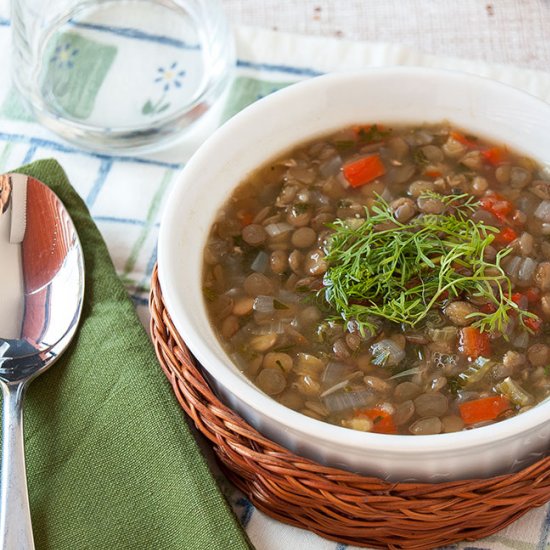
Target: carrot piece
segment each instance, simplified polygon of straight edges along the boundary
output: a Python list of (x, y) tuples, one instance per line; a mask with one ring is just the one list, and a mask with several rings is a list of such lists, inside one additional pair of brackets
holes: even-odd
[(540, 297), (540, 291), (536, 288), (533, 287), (526, 290), (525, 294), (530, 305), (531, 304), (536, 303), (539, 301)]
[(442, 173), (438, 170), (427, 170), (423, 173), (428, 177), (435, 178), (441, 177), (442, 175)]
[(476, 359), (481, 356), (486, 357), (491, 356), (491, 345), (488, 333), (486, 332), (481, 332), (475, 327), (468, 326), (461, 329), (459, 343), (459, 351), (463, 354), (471, 359)]
[(236, 215), (239, 220), (242, 227), (249, 225), (253, 222), (254, 216), (251, 212), (242, 210), (236, 213), (238, 214)]
[(385, 168), (378, 154), (376, 154), (367, 156), (346, 164), (343, 168), (343, 172), (344, 176), (351, 186), (355, 188), (366, 184), (381, 176), (385, 173)]
[(482, 155), (488, 162), (494, 166), (501, 164), (505, 159), (505, 152), (503, 148), (495, 146), (487, 150), (481, 152)]
[(542, 320), (538, 317), (534, 318), (528, 317), (523, 320), (525, 326), (535, 334), (539, 332), (542, 326)]
[(515, 230), (510, 227), (504, 227), (499, 233), (495, 235), (495, 242), (499, 244), (508, 244), (515, 240), (518, 236)]
[(504, 221), (508, 215), (512, 212), (514, 208), (512, 203), (508, 200), (504, 199), (497, 195), (483, 197), (479, 202), (481, 207), (496, 216), (499, 220)]
[(491, 396), (465, 402), (459, 405), (459, 412), (465, 424), (470, 425), (485, 421), (494, 420), (505, 411), (511, 408), (509, 400), (505, 396), (499, 395), (497, 396)]
[(480, 311), (484, 313), (490, 314), (496, 312), (497, 308), (494, 304), (490, 303), (486, 303), (479, 306)]
[(474, 148), (478, 146), (478, 144), (474, 141), (470, 139), (463, 134), (459, 132), (455, 131), (451, 131), (449, 135), (453, 140), (457, 141), (470, 148)]
[(356, 413), (356, 417), (366, 417), (373, 421), (373, 427), (371, 431), (374, 433), (389, 434), (397, 434), (397, 428), (394, 422), (392, 414), (380, 408), (373, 408), (371, 409), (361, 409)]

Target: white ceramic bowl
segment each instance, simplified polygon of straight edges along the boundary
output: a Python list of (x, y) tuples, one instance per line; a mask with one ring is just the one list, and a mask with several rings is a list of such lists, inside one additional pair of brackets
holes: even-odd
[(548, 449), (550, 432), (550, 403), (546, 402), (523, 414), (494, 425), (457, 433), (425, 436), (382, 435), (349, 430), (312, 419), (282, 406), (260, 391), (236, 369), (220, 345), (209, 323), (201, 291), (202, 253), (211, 224), (217, 211), (233, 190), (250, 172), (294, 146), (316, 137), (356, 123), (411, 124), (448, 122), (480, 136), (507, 144), (545, 164), (550, 164), (550, 105), (516, 89), (489, 80), (460, 73), (414, 68), (387, 68), (323, 76), (288, 87), (257, 102), (231, 119), (204, 143), (182, 172), (167, 201), (160, 233), (158, 256), (160, 282), (167, 308), (178, 330), (193, 353), (208, 371), (212, 383), (225, 402), (262, 433), (296, 453), (321, 463), (392, 480), (437, 481), (491, 476), (517, 470), (541, 457)]

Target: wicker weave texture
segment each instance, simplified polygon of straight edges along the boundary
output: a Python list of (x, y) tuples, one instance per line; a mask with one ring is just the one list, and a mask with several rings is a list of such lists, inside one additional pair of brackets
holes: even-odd
[(500, 530), (534, 507), (541, 506), (550, 499), (550, 456), (517, 473), (488, 479), (436, 483), (391, 483), (378, 479), (323, 466), (294, 454), (263, 436), (222, 403), (214, 394), (172, 322), (164, 305), (156, 268), (153, 274), (150, 303), (152, 339), (161, 365), (181, 406), (193, 421), (200, 432), (209, 439), (226, 475), (251, 501), (255, 506), (273, 518), (312, 531), (325, 538), (356, 546), (397, 549), (427, 549), (485, 537)]

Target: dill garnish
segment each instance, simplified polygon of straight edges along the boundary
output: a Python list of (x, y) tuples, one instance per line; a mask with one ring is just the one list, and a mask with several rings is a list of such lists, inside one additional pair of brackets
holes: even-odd
[(320, 291), (328, 303), (346, 320), (356, 320), (362, 332), (375, 330), (375, 322), (377, 318), (413, 326), (425, 318), (432, 308), (442, 306), (450, 300), (465, 296), (473, 296), (492, 306), (490, 313), (478, 312), (471, 314), (473, 325), (483, 331), (504, 331), (513, 310), (521, 322), (532, 314), (519, 308), (512, 298), (512, 284), (501, 266), (501, 261), (511, 250), (507, 248), (500, 250), (492, 263), (484, 258), (485, 250), (493, 241), (499, 229), (471, 220), (470, 215), (479, 206), (475, 199), (466, 195), (439, 195), (433, 192), (426, 195), (443, 201), (446, 209), (440, 214), (421, 214), (405, 224), (396, 220), (388, 203), (379, 196), (364, 221), (359, 225), (338, 219), (330, 226), (333, 230), (326, 250), (329, 267), (324, 278), (324, 288)]
[(380, 126), (374, 124), (369, 126), (359, 128), (357, 134), (359, 141), (367, 144), (383, 140), (391, 134), (391, 129), (385, 129)]
[(416, 165), (422, 166), (426, 166), (430, 163), (428, 159), (422, 149), (419, 148), (414, 151), (413, 155), (413, 159)]

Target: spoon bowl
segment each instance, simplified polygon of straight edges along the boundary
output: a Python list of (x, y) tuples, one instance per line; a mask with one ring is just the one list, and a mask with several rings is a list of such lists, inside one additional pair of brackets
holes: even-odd
[(84, 267), (82, 251), (76, 230), (66, 209), (57, 196), (43, 183), (29, 176), (14, 173), (0, 176), (0, 256), (6, 259), (0, 283), (0, 308), (5, 304), (9, 311), (3, 312), (0, 324), (0, 383), (3, 395), (2, 438), (2, 468), (0, 486), (0, 548), (7, 550), (25, 550), (34, 548), (26, 479), (23, 438), (22, 410), (25, 391), (29, 383), (52, 365), (66, 348), (75, 334), (82, 309), (84, 288)]

